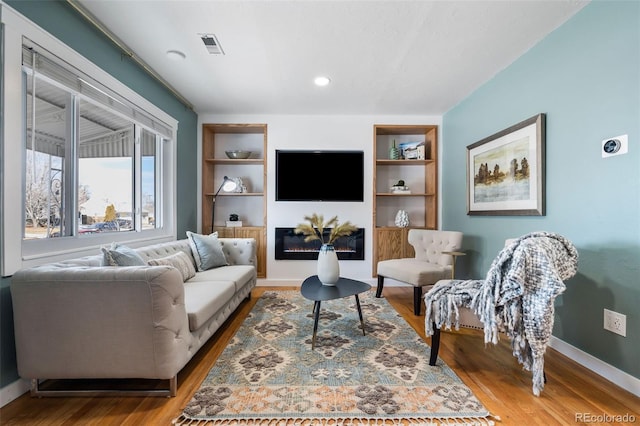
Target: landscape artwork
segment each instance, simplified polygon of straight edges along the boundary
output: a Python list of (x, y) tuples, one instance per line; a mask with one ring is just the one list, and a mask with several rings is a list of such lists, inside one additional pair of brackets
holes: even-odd
[(467, 169), (467, 202), (469, 215), (544, 215), (544, 114), (539, 114), (487, 138), (468, 146)]
[(516, 200), (526, 200), (530, 198), (530, 170), (527, 158), (530, 154), (529, 147), (529, 138), (527, 137), (474, 157), (474, 168), (475, 172), (473, 194), (475, 203), (484, 202), (492, 202)]

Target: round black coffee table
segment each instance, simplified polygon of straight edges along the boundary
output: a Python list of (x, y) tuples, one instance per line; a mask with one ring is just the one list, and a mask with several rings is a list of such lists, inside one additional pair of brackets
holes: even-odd
[(360, 303), (358, 295), (368, 290), (372, 287), (366, 283), (348, 278), (340, 277), (335, 286), (326, 286), (321, 283), (317, 275), (313, 275), (304, 280), (301, 287), (301, 293), (306, 299), (315, 301), (313, 310), (314, 316), (314, 323), (312, 341), (312, 351), (315, 347), (316, 336), (321, 305), (322, 301), (333, 300), (351, 296), (355, 296), (356, 304), (364, 336), (365, 334), (365, 327)]

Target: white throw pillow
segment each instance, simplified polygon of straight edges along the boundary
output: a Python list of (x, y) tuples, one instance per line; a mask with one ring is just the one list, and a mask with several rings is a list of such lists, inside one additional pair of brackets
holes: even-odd
[(101, 247), (101, 250), (103, 254), (102, 266), (145, 266), (146, 264), (143, 258), (133, 249), (127, 246), (113, 242), (109, 248)]
[(175, 267), (181, 274), (184, 282), (191, 278), (195, 276), (196, 272), (195, 268), (193, 263), (187, 254), (183, 252), (178, 252), (176, 253), (162, 258), (156, 259), (150, 259), (147, 263), (152, 266), (158, 266), (162, 265), (171, 266)]
[(187, 231), (186, 233), (191, 247), (198, 271), (202, 271), (222, 266), (228, 265), (227, 261), (222, 249), (222, 245), (219, 240), (216, 232), (209, 235), (203, 235), (194, 233)]

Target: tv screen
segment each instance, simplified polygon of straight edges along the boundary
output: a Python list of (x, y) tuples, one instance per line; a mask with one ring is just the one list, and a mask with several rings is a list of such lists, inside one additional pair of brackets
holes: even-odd
[(276, 201), (331, 201), (354, 202), (363, 201), (364, 181), (364, 151), (322, 151), (300, 150), (276, 150)]

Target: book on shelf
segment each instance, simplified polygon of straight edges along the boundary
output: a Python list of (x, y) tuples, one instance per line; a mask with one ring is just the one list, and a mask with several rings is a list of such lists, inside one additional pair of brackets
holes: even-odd
[(243, 222), (241, 221), (226, 221), (226, 226), (229, 227), (241, 227), (243, 226)]
[(390, 189), (392, 194), (410, 194), (411, 192), (410, 188), (404, 184), (404, 181), (400, 181), (398, 182), (403, 184), (404, 185), (399, 185), (397, 184), (391, 187)]

